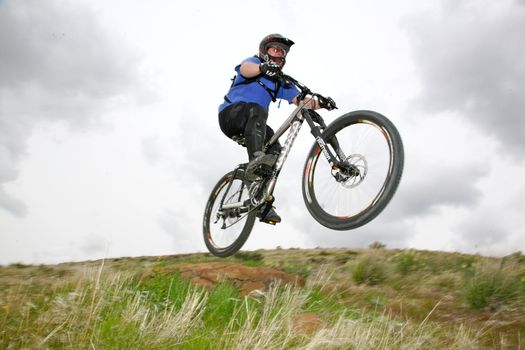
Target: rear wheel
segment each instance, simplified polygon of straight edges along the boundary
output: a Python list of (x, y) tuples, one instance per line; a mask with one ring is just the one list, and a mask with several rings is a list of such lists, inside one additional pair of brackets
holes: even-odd
[(403, 169), (404, 155), (402, 140), (395, 126), (385, 117), (378, 113), (370, 111), (357, 111), (343, 115), (328, 126), (323, 133), (323, 139), (333, 155), (337, 154), (341, 163), (333, 169), (324, 156), (319, 145), (315, 142), (309, 153), (303, 172), (303, 198), (310, 213), (321, 224), (334, 230), (350, 230), (364, 225), (376, 217), (386, 206), (394, 195), (400, 181)]
[(204, 241), (209, 251), (213, 254), (220, 257), (227, 257), (232, 255), (238, 251), (246, 241), (253, 227), (256, 217), (256, 213), (250, 203), (249, 189), (243, 180), (244, 174), (244, 169), (238, 169), (224, 175), (214, 188), (207, 202), (204, 215), (203, 226)]

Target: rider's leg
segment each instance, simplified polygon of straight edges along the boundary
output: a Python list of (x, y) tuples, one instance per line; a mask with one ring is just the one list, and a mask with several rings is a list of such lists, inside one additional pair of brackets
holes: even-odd
[[(240, 137), (245, 139), (245, 143), (247, 147), (249, 159), (250, 161), (256, 158), (255, 152), (261, 152), (265, 142), (269, 141), (274, 134), (274, 132), (266, 123), (268, 115), (267, 111), (259, 105), (254, 103), (247, 103), (241, 102), (228, 106), (219, 113), (219, 121), (220, 127), (224, 134), (230, 138)], [(279, 155), (281, 147), (278, 142), (268, 150), (268, 154)], [(270, 161), (275, 161), (276, 157), (266, 157), (266, 161), (270, 158)], [(256, 154), (261, 156), (261, 153)]]
[[(262, 152), (265, 143), (272, 137), (274, 133), (272, 129), (265, 124), (268, 116), (267, 111), (257, 104), (248, 104), (246, 113), (247, 117), (246, 127), (244, 133), (250, 162), (247, 168), (247, 174), (248, 178), (252, 178), (254, 169), (261, 164), (266, 164), (270, 166), (274, 165), (281, 148), (278, 143), (269, 149), (267, 154)], [(264, 207), (258, 211), (257, 216), (263, 222), (274, 224), (282, 220), (272, 207), (263, 218)]]
[(266, 122), (268, 115), (267, 111), (259, 105), (254, 103), (247, 104), (245, 109), (246, 123), (244, 131), (246, 147), (247, 147), (249, 159), (250, 161), (257, 157), (256, 152), (262, 152), (266, 135)]
[(253, 106), (250, 106), (247, 112), (248, 118), (245, 130), (245, 135), (246, 145), (248, 150), (250, 162), (248, 166), (248, 173), (252, 173), (262, 164), (271, 169), (275, 164), (281, 148), (279, 143), (272, 145), (266, 154), (262, 152), (264, 144), (274, 135), (273, 129), (266, 125), (267, 111), (257, 104), (253, 104)]
[[(264, 218), (261, 218), (265, 208), (264, 206), (257, 212), (257, 217), (262, 221), (266, 223), (275, 224), (281, 222), (281, 218), (275, 211), (273, 207), (268, 211)], [(280, 153), (282, 148), (278, 141), (272, 145), (267, 151), (267, 155), (272, 155), (275, 162)], [(274, 134), (273, 128), (266, 126), (266, 138), (265, 142), (268, 142)]]
[(230, 138), (242, 136), (244, 132), (246, 125), (247, 120), (246, 116), (244, 112), (246, 107), (246, 103), (240, 102), (231, 105), (222, 110), (219, 114), (219, 124), (221, 129), (226, 136)]
[(250, 161), (247, 167), (247, 178), (252, 181), (258, 178), (257, 173), (261, 175), (266, 171), (271, 171), (271, 167), (275, 164), (277, 157), (276, 155), (270, 153), (266, 154), (263, 152), (263, 148), (265, 141), (268, 138), (266, 120), (268, 115), (266, 110), (259, 105), (254, 103), (247, 104), (246, 112), (247, 120), (244, 133), (245, 137), (245, 141)]
[[(279, 155), (281, 152), (282, 147), (279, 142), (280, 141), (276, 141), (267, 151), (267, 153), (270, 154)], [(274, 133), (273, 129), (269, 126), (267, 124), (266, 129), (266, 136), (265, 143), (267, 142), (273, 137)]]

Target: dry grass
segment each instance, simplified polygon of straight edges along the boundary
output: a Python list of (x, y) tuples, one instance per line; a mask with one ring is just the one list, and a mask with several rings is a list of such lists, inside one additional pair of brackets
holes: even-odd
[[(262, 251), (241, 256), (244, 263), (250, 263), (250, 256), (256, 257), (253, 262), (308, 271), (307, 286), (302, 289), (288, 285), (275, 285), (266, 292), (244, 298), (230, 285), (223, 283), (210, 292), (190, 285), (176, 276), (161, 276), (139, 270), (140, 265), (152, 272), (156, 267), (192, 261), (210, 260), (207, 256), (168, 257), (156, 258), (124, 259), (52, 266), (13, 266), (0, 268), (0, 348), (122, 349), (127, 348), (169, 349), (401, 349), (525, 349), (521, 335), (525, 333), (523, 316), (525, 308), (525, 266), (521, 255), (500, 259), (476, 257), (453, 254), (378, 249), (354, 251), (338, 249), (334, 250), (296, 250)], [(352, 277), (353, 271), (363, 262), (382, 265), (384, 277), (376, 283), (357, 283)], [(474, 283), (489, 280), (487, 304), (480, 309), (471, 307), (467, 298), (469, 287), (481, 294)], [(321, 321), (314, 330), (302, 331), (296, 327), (296, 319), (305, 312), (317, 315)]]

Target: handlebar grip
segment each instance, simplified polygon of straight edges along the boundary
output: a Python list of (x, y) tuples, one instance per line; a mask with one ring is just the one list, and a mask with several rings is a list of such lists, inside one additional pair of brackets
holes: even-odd
[(336, 103), (335, 102), (331, 97), (327, 97), (319, 96), (319, 102), (321, 107), (326, 109), (330, 111), (330, 110), (337, 109)]

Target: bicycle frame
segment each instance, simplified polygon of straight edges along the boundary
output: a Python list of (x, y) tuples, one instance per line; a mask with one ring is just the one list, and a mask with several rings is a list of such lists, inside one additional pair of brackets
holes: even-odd
[[(282, 147), (281, 152), (276, 162), (276, 164), (268, 183), (266, 186), (265, 201), (271, 204), (274, 200), (273, 194), (279, 174), (291, 150), (293, 144), (301, 128), (305, 119), (311, 128), (311, 132), (325, 157), (333, 169), (337, 169), (340, 164), (344, 161), (346, 157), (340, 148), (336, 138), (332, 137), (328, 142), (336, 152), (337, 157), (333, 155), (322, 136), (320, 127), (316, 125), (313, 119), (309, 113), (310, 109), (307, 105), (307, 101), (303, 100), (283, 123), (268, 142), (264, 145), (264, 151), (267, 151), (272, 145), (276, 143), (279, 139), (286, 131), (290, 130)], [(239, 208), (246, 206), (244, 202), (239, 202), (227, 204), (223, 204), (224, 198), (223, 198), (220, 206), (222, 210), (227, 210)], [(319, 121), (321, 127), (326, 127), (321, 118)], [(230, 192), (228, 188), (226, 193)]]
[[(336, 108), (335, 103), (332, 99), (323, 97), (318, 94), (312, 94), (310, 98), (305, 99), (306, 95), (311, 93), (309, 89), (305, 86), (289, 76), (284, 76), (288, 79), (301, 90), (300, 98), (301, 102), (279, 128), (265, 145), (264, 148), (265, 153), (271, 146), (275, 144), (286, 131), (290, 130), (287, 136), (273, 171), (267, 182), (263, 189), (265, 192), (263, 197), (267, 204), (273, 203), (274, 199), (273, 194), (278, 176), (291, 150), (291, 148), (299, 132), (305, 119), (311, 128), (311, 132), (320, 148), (333, 170), (337, 171), (345, 162), (346, 157), (340, 148), (336, 138), (332, 137), (328, 142), (335, 151), (337, 157), (331, 152), (322, 136), (321, 128), (326, 128), (324, 121), (318, 114), (309, 108), (307, 104), (311, 98), (315, 96), (322, 98), (325, 102), (324, 109), (327, 105), (329, 110)], [(234, 209), (244, 207), (246, 204), (240, 201), (236, 203), (224, 204), (224, 197), (221, 202), (220, 209), (225, 210)], [(226, 192), (228, 193), (232, 185), (231, 181)], [(315, 117), (315, 122), (311, 114), (312, 112)], [(272, 207), (267, 205), (267, 210)], [(243, 188), (240, 189), (242, 194)], [(263, 201), (261, 200), (257, 206)], [(319, 126), (314, 123), (317, 122)], [(238, 167), (235, 172), (240, 168)]]
[[(273, 203), (273, 194), (278, 176), (291, 150), (291, 148), (301, 128), (304, 121), (306, 120), (310, 127), (311, 131), (323, 154), (333, 169), (341, 162), (331, 152), (322, 136), (320, 127), (315, 124), (309, 112), (310, 108), (307, 105), (307, 101), (303, 100), (289, 116), (275, 133), (265, 146), (264, 151), (268, 150), (286, 131), (290, 130), (287, 136), (271, 176), (267, 187), (266, 200)], [(332, 138), (329, 142), (335, 150), (338, 157), (342, 160), (346, 158), (343, 152), (342, 152), (336, 139)], [(322, 127), (326, 127), (321, 118), (320, 122)]]
[(306, 102), (302, 101), (279, 128), (265, 146), (265, 152), (274, 144), (279, 141), (278, 140), (286, 131), (290, 130), (282, 147), (281, 152), (276, 162), (275, 168), (270, 178), (270, 181), (267, 187), (267, 200), (272, 199), (273, 198), (273, 194), (278, 176), (291, 150), (291, 148), (299, 132), (304, 121), (304, 114), (303, 112), (306, 108)]

